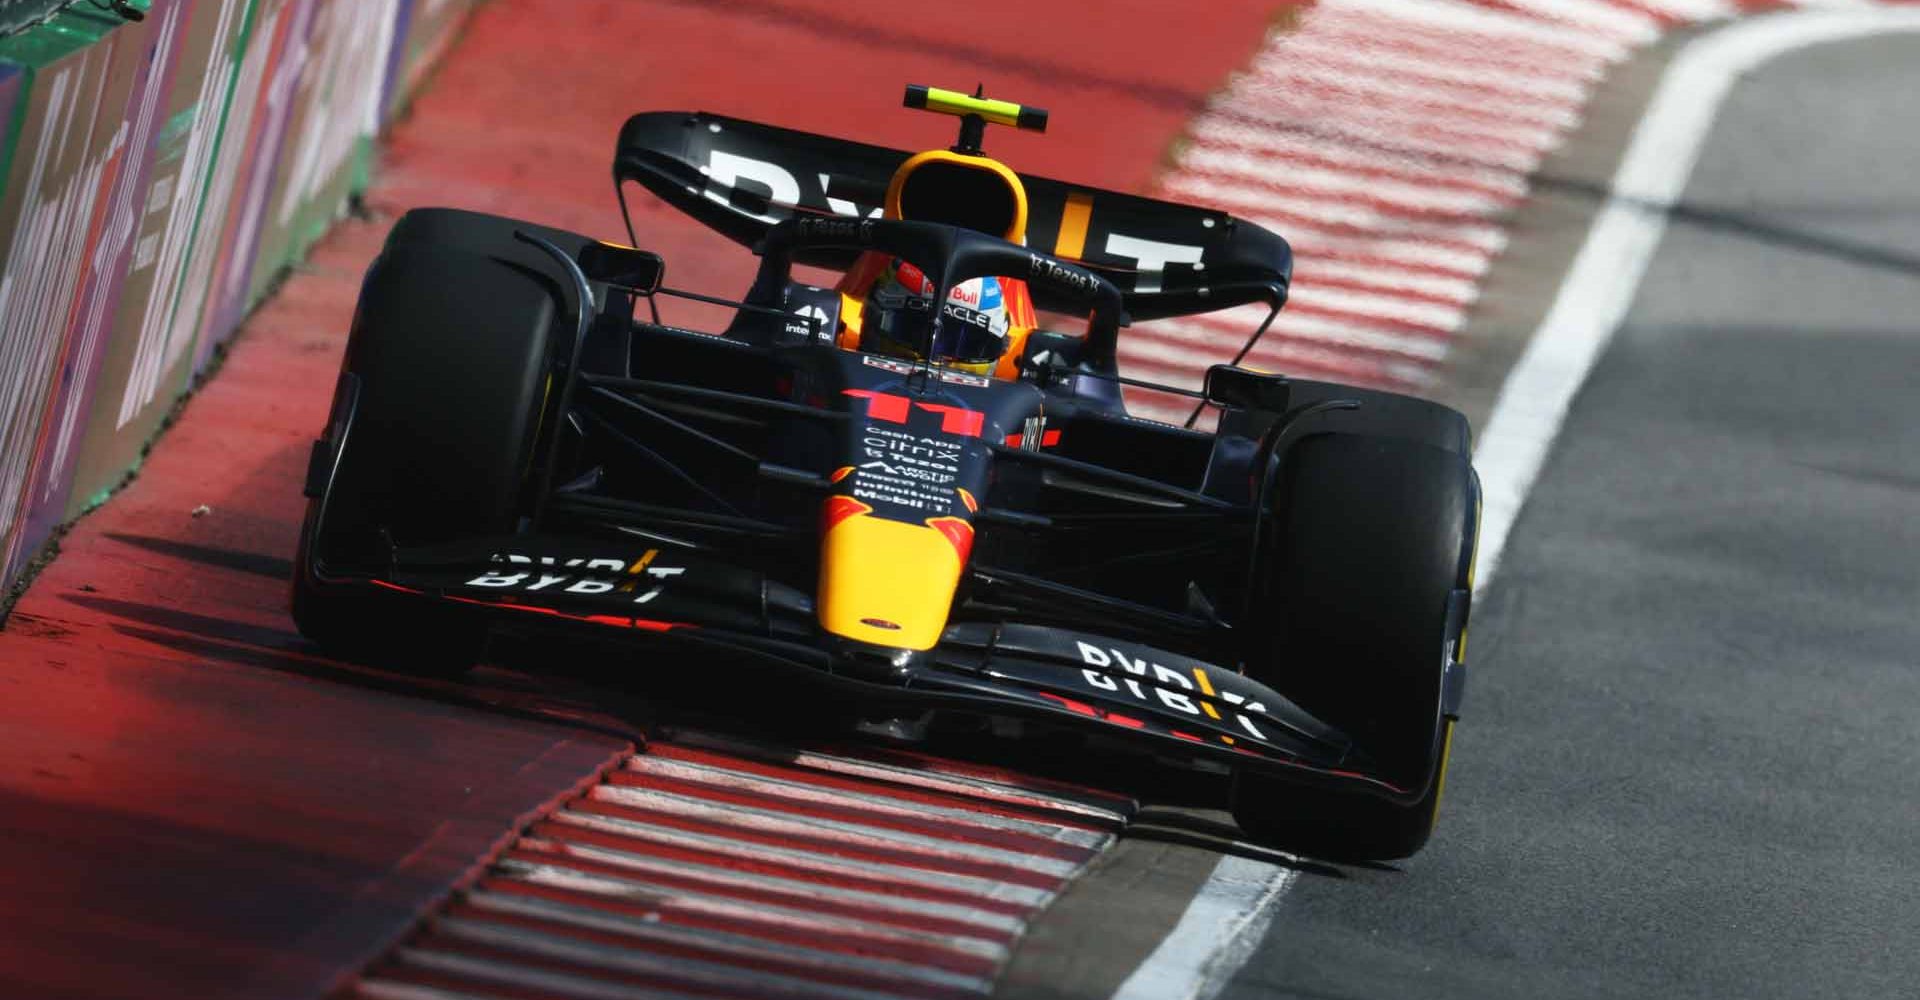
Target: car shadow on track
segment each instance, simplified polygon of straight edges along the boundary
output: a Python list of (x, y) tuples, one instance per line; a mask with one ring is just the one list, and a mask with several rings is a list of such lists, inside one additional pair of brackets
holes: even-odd
[(482, 666), (460, 680), (434, 680), (326, 657), (295, 632), (140, 602), (77, 594), (64, 599), (109, 617), (111, 631), (140, 643), (167, 650), (191, 661), (265, 670), (378, 693), (418, 698), (545, 722), (577, 726), (632, 740), (641, 740), (646, 713), (613, 697), (589, 700), (574, 692), (548, 689), (516, 675)]
[[(496, 657), (457, 680), (425, 679), (378, 666), (331, 659), (290, 628), (241, 621), (166, 606), (88, 594), (66, 594), (62, 599), (107, 617), (110, 630), (151, 649), (156, 647), (188, 661), (270, 671), (310, 680), (553, 723), (577, 726), (643, 743), (661, 722), (716, 732), (732, 731), (798, 742), (872, 742), (883, 748), (902, 748), (901, 742), (866, 738), (848, 729), (849, 717), (808, 719), (793, 711), (795, 690), (764, 699), (730, 699), (728, 714), (716, 715), (710, 690), (682, 690), (683, 685), (627, 682), (590, 667), (594, 656), (557, 656), (547, 647), (543, 663), (529, 663), (530, 652), (507, 643), (496, 644)], [(1126, 839), (1190, 848), (1214, 856), (1266, 862), (1308, 874), (1345, 880), (1345, 868), (1252, 844), (1220, 811), (1227, 800), (1227, 777), (1150, 764), (1138, 756), (1126, 760), (1060, 736), (1014, 739), (972, 730), (941, 731), (937, 729), (908, 748), (1128, 796), (1142, 804), (1125, 828)], [(1391, 865), (1362, 865), (1392, 872)], [(707, 689), (713, 678), (690, 687)]]
[(237, 549), (201, 545), (163, 538), (106, 531), (101, 537), (176, 559), (233, 570), (281, 581), (291, 579), (294, 563), (288, 558)]

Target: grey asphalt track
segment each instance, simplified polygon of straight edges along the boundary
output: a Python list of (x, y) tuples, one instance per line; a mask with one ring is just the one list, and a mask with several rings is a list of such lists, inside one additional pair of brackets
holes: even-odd
[(1229, 999), (1369, 997), (1867, 998), (1920, 996), (1920, 356), (1920, 38), (1909, 36), (1820, 46), (1774, 60), (1740, 84), (1726, 105), (1624, 326), (1579, 396), (1474, 619), (1473, 677), (1439, 838), (1405, 866), (1298, 878), (1257, 955), (1222, 994)]

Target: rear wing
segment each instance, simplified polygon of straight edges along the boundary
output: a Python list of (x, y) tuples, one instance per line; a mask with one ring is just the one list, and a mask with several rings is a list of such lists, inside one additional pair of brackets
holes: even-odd
[[(625, 212), (625, 184), (633, 181), (713, 229), (749, 247), (758, 247), (771, 226), (798, 213), (877, 218), (887, 182), (909, 152), (700, 112), (648, 112), (632, 116), (621, 130), (613, 171)], [(1256, 301), (1279, 307), (1291, 280), (1292, 252), (1283, 238), (1253, 223), (1221, 212), (1020, 174), (1030, 201), (1026, 240), (1032, 249), (1086, 265), (1116, 284), (1131, 318), (1145, 320), (1223, 309)], [(851, 264), (857, 251), (838, 248), (801, 255), (803, 263), (842, 270)]]

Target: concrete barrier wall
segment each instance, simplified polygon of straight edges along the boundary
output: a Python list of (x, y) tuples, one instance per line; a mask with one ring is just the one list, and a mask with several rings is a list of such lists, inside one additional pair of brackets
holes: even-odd
[(57, 527), (99, 501), (134, 467), (172, 405), (285, 267), (299, 260), (365, 184), (377, 130), (407, 101), (478, 0), (131, 0), (145, 17), (135, 23), (89, 1), (0, 0), (0, 593), (4, 593)]

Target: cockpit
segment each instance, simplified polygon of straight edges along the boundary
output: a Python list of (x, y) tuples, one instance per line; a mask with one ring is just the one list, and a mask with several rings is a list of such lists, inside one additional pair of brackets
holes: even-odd
[[(1008, 276), (983, 276), (954, 284), (942, 302), (917, 263), (866, 250), (835, 287), (840, 297), (838, 342), (842, 347), (1006, 378), (1017, 377), (1016, 362), (1037, 322), (1032, 296), (1024, 281)], [(950, 149), (925, 151), (908, 158), (892, 173), (882, 208), (882, 218), (953, 225), (1025, 245), (1028, 207), (1025, 187), (1016, 173), (982, 151), (982, 138), (989, 122), (1044, 132), (1048, 116), (1044, 110), (931, 87), (908, 86), (904, 105), (960, 117), (959, 139)]]

